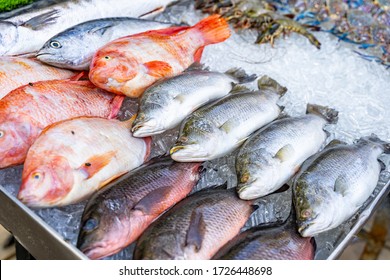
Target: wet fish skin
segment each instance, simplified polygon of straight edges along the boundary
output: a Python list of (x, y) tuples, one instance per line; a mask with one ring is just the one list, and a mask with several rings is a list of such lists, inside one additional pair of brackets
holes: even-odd
[[(275, 121), (258, 131), (246, 141), (240, 149), (236, 159), (236, 169), (238, 177), (238, 183), (237, 190), (241, 199), (253, 199), (267, 195), (277, 190), (291, 178), (299, 169), (302, 163), (308, 158), (319, 151), (326, 139), (327, 135), (323, 128), (330, 120), (332, 123), (337, 116), (335, 110), (329, 109), (322, 115), (311, 113), (298, 117), (289, 117), (280, 119)], [(320, 106), (308, 104), (308, 109), (314, 106)]]
[(88, 197), (114, 179), (127, 172), (141, 165), (146, 159), (150, 152), (150, 139), (135, 138), (131, 136), (129, 121), (123, 122), (113, 119), (90, 117), (80, 117), (58, 122), (45, 129), (35, 141), (28, 151), (22, 174), (22, 182), (17, 198), (30, 207), (44, 207), (63, 206), (78, 202)]
[(236, 235), (252, 213), (253, 208), (250, 202), (239, 199), (233, 189), (226, 190), (226, 189), (217, 188), (197, 192), (183, 200), (168, 211), (152, 224), (141, 236), (137, 242), (136, 248), (134, 254), (134, 259), (209, 259), (226, 243)]
[(37, 61), (33, 59), (24, 58), (18, 57), (8, 57), (4, 56), (0, 58), (0, 82), (1, 86), (0, 91), (0, 99), (7, 95), (10, 91), (27, 84), (31, 82), (32, 83), (44, 80), (63, 79), (71, 78), (74, 74), (72, 71), (70, 71), (53, 67), (42, 64)]
[(142, 19), (127, 17), (118, 17), (116, 18), (108, 18), (98, 19), (81, 23), (65, 30), (49, 39), (38, 52), (36, 56), (39, 60), (48, 64), (63, 68), (78, 70), (88, 70), (94, 54), (97, 50), (106, 44), (118, 38), (151, 30), (166, 28), (172, 26), (172, 24)]
[(187, 71), (172, 78), (165, 79), (150, 86), (144, 93), (141, 98), (138, 114), (132, 129), (134, 136), (139, 137), (149, 136), (161, 133), (178, 125), (191, 113), (205, 104), (225, 96), (230, 92), (235, 84), (252, 81), (256, 79), (256, 75), (247, 76), (242, 69), (232, 69), (224, 73), (209, 71), (205, 69), (199, 69), (203, 65), (197, 65), (192, 69)]
[(77, 247), (91, 259), (102, 258), (116, 253), (136, 240), (142, 233), (158, 216), (183, 198), (192, 190), (199, 178), (199, 169), (200, 163), (175, 163), (169, 157), (151, 161), (144, 166), (122, 177), (119, 182), (113, 184), (91, 198), (84, 211), (81, 223), (81, 229), (78, 240)]
[[(253, 132), (277, 118), (282, 109), (276, 104), (280, 97), (285, 93), (286, 89), (278, 90), (278, 84), (270, 88), (262, 86), (260, 91), (245, 91), (228, 95), (224, 98), (201, 108), (193, 113), (182, 123), (178, 140), (170, 150), (171, 156), (174, 160), (183, 162), (192, 161), (204, 161), (214, 159), (225, 155), (232, 151), (243, 143), (249, 136)], [(259, 81), (276, 82), (268, 77), (264, 76)]]
[(40, 49), (47, 40), (65, 29), (85, 21), (106, 17), (120, 17), (124, 16), (131, 17), (138, 17), (151, 12), (161, 10), (173, 0), (156, 0), (152, 1), (134, 0), (130, 1), (124, 0), (73, 0), (54, 4), (40, 9), (35, 9), (30, 12), (19, 14), (8, 18), (0, 22), (0, 32), (2, 35), (0, 42), (0, 55), (8, 55), (33, 54)]
[(313, 236), (336, 227), (352, 216), (363, 204), (369, 197), (377, 185), (381, 168), (378, 158), (383, 152), (390, 153), (390, 145), (386, 144), (375, 136), (370, 137), (361, 137), (355, 144), (348, 145), (339, 141), (333, 141), (321, 152), (315, 155), (305, 162), (294, 181), (293, 188), (293, 198), (297, 216), (298, 230), (303, 237)]
[(295, 216), (294, 219), (290, 218), (281, 225), (258, 226), (247, 230), (241, 233), (225, 245), (212, 259), (229, 260), (310, 260), (314, 259), (316, 247), (314, 238), (300, 236), (296, 229)]
[(0, 168), (2, 168), (23, 163), (28, 150), (43, 129), (51, 124), (62, 120), (80, 116), (95, 116), (109, 118), (114, 118), (118, 113), (124, 97), (116, 96), (97, 88), (88, 81), (53, 80), (27, 84), (12, 91), (0, 100)]

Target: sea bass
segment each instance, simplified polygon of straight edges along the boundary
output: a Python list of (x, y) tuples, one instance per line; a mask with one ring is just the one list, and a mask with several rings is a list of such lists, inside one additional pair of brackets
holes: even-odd
[(120, 18), (105, 18), (84, 22), (65, 30), (49, 39), (38, 52), (36, 56), (39, 60), (48, 64), (64, 68), (79, 70), (88, 70), (94, 54), (97, 50), (106, 44), (114, 40), (127, 35), (137, 34), (142, 32), (170, 27), (173, 24), (135, 18), (124, 17)]
[(177, 76), (157, 82), (148, 88), (141, 97), (139, 109), (132, 131), (136, 137), (140, 137), (153, 135), (161, 133), (178, 125), (189, 115), (194, 111), (209, 102), (216, 100), (225, 96), (230, 92), (235, 84), (249, 82), (256, 79), (256, 75), (247, 76), (242, 69), (232, 69), (224, 73), (215, 72), (204, 69), (199, 69), (202, 65), (196, 65), (191, 69)]
[(97, 51), (93, 58), (90, 68), (90, 80), (97, 86), (117, 94), (122, 94), (132, 97), (139, 97), (147, 87), (162, 78), (175, 76), (183, 71), (187, 68), (194, 62), (200, 62), (203, 49), (206, 45), (218, 43), (227, 39), (230, 35), (230, 30), (228, 25), (224, 19), (217, 15), (213, 15), (202, 20), (193, 27), (173, 27), (165, 29), (151, 31), (121, 38), (109, 43)]
[(44, 128), (53, 123), (63, 120), (79, 116), (95, 116), (109, 118), (114, 118), (118, 113), (124, 97), (114, 95), (97, 88), (88, 81), (54, 80), (31, 83), (13, 90), (0, 101), (0, 168), (2, 168), (23, 163), (29, 148)]
[(316, 248), (314, 238), (300, 236), (296, 229), (295, 215), (291, 215), (282, 225), (263, 225), (248, 229), (237, 236), (225, 245), (212, 259), (231, 260), (313, 260)]
[(32, 81), (32, 83), (44, 80), (61, 79), (66, 79), (71, 77), (75, 74), (71, 71), (66, 70), (44, 65), (37, 61), (32, 59), (12, 57), (0, 57), (0, 82), (1, 86), (0, 91), (0, 99), (10, 92), (10, 91), (27, 84)]
[(377, 184), (381, 169), (381, 165), (377, 158), (384, 152), (390, 154), (390, 144), (383, 142), (378, 137), (374, 136), (360, 138), (356, 143), (349, 145), (336, 140), (332, 141), (323, 151), (315, 155), (305, 162), (294, 181), (293, 188), (293, 196), (297, 217), (298, 230), (303, 237), (313, 236), (336, 227), (351, 217), (371, 195)]
[(73, 0), (62, 3), (57, 3), (48, 7), (11, 17), (0, 22), (0, 55), (16, 55), (29, 53), (33, 53), (39, 50), (47, 40), (65, 29), (85, 21), (97, 19), (105, 17), (138, 17), (156, 11), (162, 11), (164, 7), (173, 0), (153, 0), (149, 1), (139, 0), (134, 0), (130, 1), (124, 0)]
[(299, 169), (302, 163), (308, 158), (319, 151), (326, 139), (327, 135), (323, 128), (327, 123), (336, 123), (338, 114), (335, 110), (325, 107), (309, 104), (307, 107), (307, 114), (304, 116), (277, 120), (257, 132), (246, 141), (241, 148), (237, 156), (236, 163), (236, 167), (238, 178), (238, 183), (237, 190), (241, 199), (253, 199), (267, 195), (277, 190), (291, 178)]
[(141, 165), (149, 155), (151, 138), (144, 139), (132, 137), (130, 130), (132, 120), (123, 122), (117, 120), (92, 117), (80, 117), (56, 123), (46, 128), (36, 140), (29, 150), (24, 165), (22, 176), (22, 183), (18, 195), (19, 200), (31, 207), (45, 207), (62, 206), (78, 202), (86, 198), (109, 182), (123, 174)]
[(211, 160), (225, 155), (241, 145), (254, 131), (276, 119), (280, 113), (282, 109), (276, 104), (280, 97), (285, 93), (287, 89), (281, 86), (275, 81), (264, 75), (259, 81), (259, 85), (260, 91), (247, 91), (231, 94), (220, 100), (199, 109), (189, 116), (181, 125), (179, 138), (170, 151), (172, 158), (177, 161), (187, 162)]
[(135, 241), (152, 222), (156, 218), (166, 210), (187, 196), (199, 179), (200, 163), (177, 163), (168, 157), (154, 160), (122, 177), (119, 181), (104, 189), (91, 198), (84, 211), (81, 223), (81, 229), (78, 240), (78, 248), (91, 259), (97, 259), (114, 254)]
[(215, 189), (202, 190), (184, 199), (164, 214), (149, 227), (141, 236), (137, 242), (136, 248), (134, 254), (134, 259), (169, 259), (173, 260), (184, 259), (210, 259), (221, 247), (238, 234), (241, 229), (250, 216), (254, 209), (250, 201), (240, 200), (233, 189), (225, 189), (217, 188)]

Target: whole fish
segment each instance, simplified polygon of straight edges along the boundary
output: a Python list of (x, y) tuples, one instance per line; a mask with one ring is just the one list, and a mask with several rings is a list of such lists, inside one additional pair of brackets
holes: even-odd
[(74, 73), (70, 71), (49, 66), (42, 64), (37, 61), (32, 59), (12, 57), (0, 57), (0, 82), (1, 86), (0, 91), (0, 99), (10, 92), (10, 91), (27, 84), (32, 81), (32, 83), (44, 80), (60, 79), (64, 79), (72, 77)]
[(79, 70), (88, 70), (94, 54), (101, 47), (110, 42), (123, 36), (135, 34), (151, 30), (166, 28), (173, 24), (142, 19), (125, 17), (118, 18), (108, 18), (98, 19), (81, 23), (65, 30), (49, 39), (38, 52), (36, 56), (39, 60), (48, 64), (64, 68)]
[(128, 0), (73, 0), (61, 3), (57, 3), (41, 9), (10, 17), (0, 22), (0, 55), (16, 55), (29, 53), (33, 53), (39, 50), (47, 40), (65, 29), (85, 21), (97, 19), (105, 17), (120, 17), (124, 16), (131, 17), (138, 17), (147, 14), (164, 10), (162, 9), (173, 0), (154, 0), (150, 1), (138, 0), (126, 1)]
[(384, 142), (374, 136), (361, 138), (352, 145), (348, 145), (339, 141), (333, 141), (321, 152), (315, 155), (304, 163), (293, 184), (293, 196), (297, 217), (298, 230), (303, 237), (313, 236), (336, 227), (345, 221), (353, 215), (371, 195), (377, 184), (381, 169), (381, 165), (377, 158), (384, 152), (390, 154), (390, 144)]
[(232, 151), (239, 146), (256, 130), (277, 118), (282, 109), (277, 104), (278, 99), (288, 90), (284, 87), (281, 87), (277, 82), (264, 75), (258, 82), (260, 91), (247, 91), (231, 94), (224, 98), (201, 108), (189, 116), (181, 125), (179, 138), (174, 146), (170, 151), (172, 158), (177, 161), (202, 161), (211, 160), (225, 155)]
[(240, 230), (250, 216), (253, 211), (253, 207), (250, 201), (240, 200), (233, 189), (222, 189), (218, 188), (200, 191), (186, 198), (169, 210), (157, 220), (142, 234), (137, 243), (134, 254), (134, 259), (210, 259), (221, 247), (238, 234)]
[(239, 152), (236, 159), (236, 168), (238, 179), (237, 191), (241, 199), (253, 199), (267, 195), (277, 190), (291, 178), (299, 169), (302, 163), (308, 158), (320, 150), (327, 137), (327, 135), (323, 128), (327, 123), (336, 123), (338, 114), (335, 110), (325, 107), (309, 104), (307, 107), (307, 114), (304, 116), (277, 120), (257, 132), (244, 143)]
[(256, 75), (247, 76), (242, 69), (232, 69), (224, 73), (209, 71), (198, 68), (202, 66), (194, 66), (194, 68), (181, 74), (172, 78), (165, 79), (154, 84), (145, 91), (141, 98), (138, 113), (134, 123), (132, 131), (136, 137), (140, 137), (153, 135), (161, 133), (178, 125), (189, 115), (198, 108), (207, 103), (226, 96), (232, 89), (235, 84), (249, 82), (256, 79)]
[(227, 39), (230, 35), (230, 30), (228, 25), (225, 20), (216, 15), (205, 18), (194, 26), (190, 27), (173, 27), (165, 29), (150, 31), (134, 35), (121, 38), (109, 43), (97, 51), (92, 60), (89, 77), (92, 82), (99, 87), (118, 94), (122, 94), (132, 97), (139, 97), (146, 88), (161, 78), (174, 76), (180, 73), (190, 66), (194, 62), (200, 62), (203, 49), (206, 45), (218, 43)]
[(90, 199), (84, 211), (81, 223), (81, 228), (78, 240), (77, 247), (91, 259), (96, 259), (111, 255), (119, 251), (135, 241), (152, 222), (156, 218), (166, 210), (184, 198), (192, 190), (199, 178), (200, 163), (179, 163), (172, 161), (169, 157), (152, 161), (144, 166), (122, 177), (119, 182), (113, 183), (111, 187), (107, 187)]
[(97, 88), (88, 81), (53, 80), (27, 84), (12, 91), (2, 99), (0, 101), (0, 168), (2, 168), (23, 163), (28, 150), (43, 129), (50, 124), (63, 120), (79, 116), (95, 116), (109, 118), (114, 118), (118, 113), (124, 97), (114, 95)]
[(22, 176), (22, 183), (18, 195), (19, 200), (31, 207), (43, 207), (62, 206), (78, 202), (86, 198), (109, 182), (123, 174), (141, 165), (149, 155), (151, 138), (143, 139), (132, 137), (130, 130), (132, 120), (124, 122), (117, 120), (92, 117), (80, 117), (55, 123), (44, 130), (29, 149), (24, 165)]
[(296, 229), (295, 215), (291, 215), (282, 225), (274, 226), (270, 225), (264, 226), (258, 226), (241, 233), (225, 245), (212, 259), (231, 260), (313, 260), (316, 248), (314, 238), (300, 236)]

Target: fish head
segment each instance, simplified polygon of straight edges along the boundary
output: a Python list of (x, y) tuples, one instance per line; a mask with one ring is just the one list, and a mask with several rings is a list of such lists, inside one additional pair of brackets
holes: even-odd
[(8, 53), (17, 43), (18, 37), (18, 29), (16, 25), (14, 23), (6, 21), (0, 21), (0, 55), (4, 55)]
[(26, 160), (22, 176), (22, 183), (17, 198), (27, 205), (33, 207), (46, 207), (59, 204), (57, 203), (66, 197), (73, 187), (74, 181), (72, 174), (73, 170), (65, 157), (61, 156), (50, 156), (49, 152), (30, 156)]
[(140, 112), (137, 116), (133, 123), (132, 130), (134, 136), (137, 137), (144, 137), (160, 133), (164, 131), (164, 129), (163, 124), (161, 119), (159, 119), (151, 117), (146, 117), (146, 115), (142, 112)]
[(108, 91), (115, 93), (121, 94), (121, 88), (125, 86), (127, 82), (128, 82), (137, 76), (137, 65), (135, 61), (128, 57), (124, 54), (116, 50), (110, 51), (98, 51), (93, 58), (90, 66), (89, 79), (97, 86)]
[(0, 114), (0, 156), (1, 154), (0, 163), (0, 168), (8, 167), (9, 166), (23, 163), (25, 159), (28, 150), (40, 132), (40, 129), (34, 125), (29, 116), (24, 115), (20, 114), (12, 114), (12, 116)]

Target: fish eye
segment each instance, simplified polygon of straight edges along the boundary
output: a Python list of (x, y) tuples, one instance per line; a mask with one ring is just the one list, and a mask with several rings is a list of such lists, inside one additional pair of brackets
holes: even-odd
[(42, 175), (40, 172), (35, 172), (32, 174), (32, 178), (36, 180), (37, 180), (41, 179)]
[(51, 41), (50, 44), (51, 47), (57, 49), (61, 48), (62, 46), (60, 42), (56, 41)]
[(4, 136), (5, 132), (1, 130), (0, 131), (0, 138), (2, 138)]
[(85, 223), (83, 227), (83, 230), (87, 231), (91, 231), (95, 229), (96, 227), (97, 229), (98, 224), (97, 220), (93, 218), (89, 218), (91, 219), (88, 219)]
[(109, 56), (105, 56), (104, 59), (106, 60), (110, 60), (112, 58)]

